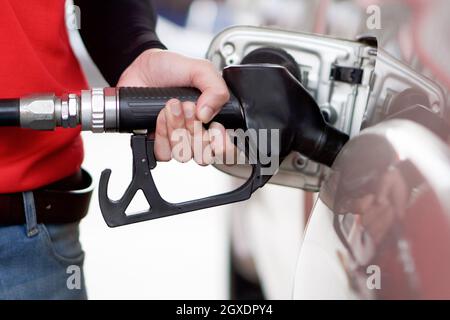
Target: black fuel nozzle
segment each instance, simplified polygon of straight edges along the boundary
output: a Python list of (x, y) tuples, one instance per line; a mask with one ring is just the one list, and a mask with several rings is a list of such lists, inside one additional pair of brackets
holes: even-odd
[(286, 68), (276, 65), (243, 65), (225, 69), (223, 75), (225, 80), (236, 97), (239, 97), (245, 119), (246, 127), (258, 130), (276, 129), (280, 131), (279, 157), (283, 158), (293, 151), (298, 151), (303, 155), (317, 162), (330, 166), (343, 146), (348, 141), (348, 135), (329, 125), (325, 120), (315, 100), (303, 86)]
[[(80, 124), (82, 129), (97, 132), (106, 132), (115, 131), (132, 133), (131, 142), (133, 153), (133, 176), (132, 181), (122, 198), (116, 201), (110, 199), (107, 194), (111, 170), (103, 171), (100, 179), (99, 190), (100, 207), (104, 218), (108, 225), (113, 227), (231, 203), (248, 199), (254, 191), (263, 186), (277, 170), (272, 167), (274, 160), (278, 166), (291, 151), (296, 151), (317, 162), (330, 166), (343, 146), (348, 141), (348, 136), (327, 124), (315, 100), (295, 77), (284, 67), (277, 65), (248, 64), (228, 67), (223, 70), (223, 76), (231, 92), (231, 98), (213, 120), (221, 123), (228, 129), (253, 130), (257, 135), (245, 135), (244, 151), (247, 157), (251, 158), (252, 174), (243, 185), (234, 191), (206, 198), (180, 203), (169, 203), (160, 196), (152, 177), (151, 170), (157, 167), (153, 152), (153, 142), (147, 134), (156, 128), (157, 116), (169, 99), (176, 98), (182, 101), (196, 101), (201, 93), (195, 88), (103, 88), (82, 91), (81, 95), (70, 94), (62, 97), (51, 95), (33, 95), (25, 98), (0, 101), (0, 126), (17, 126), (39, 130), (51, 130), (57, 127), (74, 127)], [(139, 189), (143, 191), (150, 205), (150, 209), (139, 214), (127, 215), (125, 211)], [(267, 140), (273, 143), (264, 146), (259, 139), (261, 130), (272, 136)], [(271, 158), (271, 163), (264, 162), (263, 158)]]
[[(276, 151), (270, 147), (264, 150), (272, 157), (276, 156), (279, 164), (292, 151), (297, 151), (313, 160), (330, 166), (349, 137), (326, 123), (316, 102), (298, 80), (283, 67), (275, 65), (242, 65), (224, 68), (223, 76), (232, 94), (231, 99), (214, 120), (222, 123), (227, 128), (272, 132), (277, 132)], [(201, 199), (180, 203), (169, 203), (162, 198), (157, 189), (150, 171), (157, 165), (153, 153), (153, 141), (149, 141), (146, 135), (132, 135), (133, 161), (133, 179), (125, 194), (117, 201), (110, 200), (107, 195), (110, 170), (104, 170), (100, 180), (99, 197), (101, 210), (108, 225), (113, 227), (227, 204), (249, 199), (253, 192), (267, 183), (276, 170), (266, 171), (268, 163), (262, 163), (258, 149), (253, 159), (251, 175), (243, 185), (233, 191)], [(195, 89), (188, 88), (142, 89), (121, 88), (119, 91), (121, 131), (129, 131), (134, 128), (151, 130), (155, 128), (157, 115), (168, 99), (173, 98), (196, 101), (200, 93)], [(150, 210), (138, 214), (126, 215), (125, 211), (139, 189), (143, 191), (150, 205)], [(248, 136), (247, 144), (257, 148), (261, 145), (257, 134)], [(251, 156), (246, 148), (246, 156)]]

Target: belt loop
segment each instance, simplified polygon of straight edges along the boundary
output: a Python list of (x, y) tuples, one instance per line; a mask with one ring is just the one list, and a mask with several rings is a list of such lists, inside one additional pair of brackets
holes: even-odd
[(39, 233), (37, 223), (36, 210), (33, 192), (31, 191), (27, 191), (22, 193), (23, 197), (24, 208), (26, 220), (27, 236), (31, 238)]

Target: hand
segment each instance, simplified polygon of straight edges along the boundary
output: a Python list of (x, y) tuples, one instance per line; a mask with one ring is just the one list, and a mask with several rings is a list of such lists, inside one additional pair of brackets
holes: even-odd
[(377, 202), (382, 205), (388, 205), (394, 209), (396, 215), (399, 219), (403, 218), (407, 210), (408, 203), (410, 196), (410, 191), (408, 185), (399, 169), (395, 167), (391, 167), (382, 177), (378, 188), (377, 197)]
[(361, 223), (366, 229), (376, 244), (381, 243), (387, 233), (398, 220), (403, 218), (406, 212), (409, 196), (409, 191), (406, 183), (402, 175), (397, 168), (394, 167), (389, 169), (381, 176), (379, 184), (372, 191), (357, 199), (353, 200), (354, 212), (360, 214), (359, 218)]
[[(202, 92), (197, 102), (181, 102), (176, 99), (170, 99), (158, 116), (155, 134), (155, 158), (160, 161), (168, 161), (173, 158), (181, 162), (186, 162), (193, 158), (198, 164), (205, 165), (212, 163), (215, 157), (219, 156), (231, 151), (232, 147), (223, 126), (217, 123), (212, 123), (207, 131), (201, 124), (210, 122), (220, 109), (230, 98), (227, 86), (221, 76), (209, 61), (189, 58), (175, 53), (158, 49), (150, 49), (142, 53), (122, 74), (117, 85), (119, 87), (127, 86), (150, 87), (195, 87)], [(195, 152), (196, 147), (193, 141), (200, 141), (193, 136), (200, 135), (201, 152)], [(180, 143), (185, 146), (188, 142), (188, 148), (179, 148)]]

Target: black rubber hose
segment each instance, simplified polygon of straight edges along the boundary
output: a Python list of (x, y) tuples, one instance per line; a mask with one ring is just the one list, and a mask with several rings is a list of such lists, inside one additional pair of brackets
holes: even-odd
[(20, 125), (20, 100), (18, 99), (0, 99), (0, 127), (4, 126), (8, 126), (19, 127)]

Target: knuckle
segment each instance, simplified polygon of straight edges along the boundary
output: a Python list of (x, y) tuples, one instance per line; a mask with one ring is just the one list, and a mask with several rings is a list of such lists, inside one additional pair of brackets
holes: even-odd
[(200, 59), (199, 62), (203, 68), (208, 69), (214, 69), (214, 66), (209, 60), (205, 59)]
[(225, 101), (229, 100), (230, 96), (230, 94), (227, 87), (224, 85), (217, 89), (217, 94), (219, 98), (223, 101)]
[(167, 116), (166, 117), (166, 125), (168, 129), (168, 130), (172, 131), (173, 130), (179, 129), (184, 127), (184, 118), (182, 117), (171, 115), (169, 111), (168, 113), (170, 114)]
[(172, 98), (168, 100), (166, 104), (166, 107), (168, 107), (173, 104), (177, 104), (181, 102), (179, 100), (175, 98)]
[(200, 59), (198, 66), (199, 72), (205, 75), (211, 75), (211, 74), (219, 76), (219, 74), (214, 65), (208, 60), (202, 59), (201, 61)]

